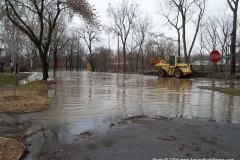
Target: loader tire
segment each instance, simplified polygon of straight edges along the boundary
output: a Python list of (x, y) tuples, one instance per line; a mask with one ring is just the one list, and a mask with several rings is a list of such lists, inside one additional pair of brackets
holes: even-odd
[(158, 77), (166, 77), (166, 73), (167, 74), (165, 70), (164, 69), (160, 69), (158, 72)]
[(182, 70), (178, 69), (176, 71), (175, 69), (174, 76), (177, 78), (182, 78), (183, 77), (183, 73)]

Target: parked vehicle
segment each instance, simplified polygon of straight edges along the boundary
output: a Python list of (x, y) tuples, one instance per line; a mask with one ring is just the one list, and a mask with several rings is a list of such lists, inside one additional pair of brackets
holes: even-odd
[(185, 76), (185, 77), (191, 74), (192, 74), (192, 68), (190, 64), (186, 63), (181, 63), (180, 60), (180, 56), (170, 56), (170, 63), (165, 62), (164, 60), (159, 60), (156, 58), (150, 60), (152, 66), (159, 67), (158, 72), (158, 77), (160, 77), (173, 76), (177, 78), (181, 78)]

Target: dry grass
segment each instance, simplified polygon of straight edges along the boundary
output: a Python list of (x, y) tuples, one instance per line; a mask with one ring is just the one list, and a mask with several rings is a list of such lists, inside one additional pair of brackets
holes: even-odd
[(1, 138), (0, 136), (0, 159), (5, 160), (16, 160), (20, 159), (20, 158), (25, 150), (26, 148), (22, 143), (17, 141), (17, 140), (6, 138)]
[(0, 107), (0, 112), (13, 113), (30, 112), (42, 110), (47, 108), (51, 101), (51, 97), (47, 97), (47, 90), (51, 89), (50, 88), (50, 85), (54, 83), (55, 82), (47, 81), (35, 81), (33, 82), (16, 88), (15, 96), (14, 94), (14, 90), (13, 89), (2, 92), (0, 96), (0, 102), (1, 100)]

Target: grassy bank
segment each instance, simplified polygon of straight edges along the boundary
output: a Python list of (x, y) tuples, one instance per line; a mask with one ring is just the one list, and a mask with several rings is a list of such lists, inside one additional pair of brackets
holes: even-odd
[(5, 91), (2, 92), (0, 96), (0, 102), (1, 100), (0, 107), (0, 112), (12, 113), (31, 112), (46, 109), (51, 101), (51, 98), (46, 96), (48, 90), (52, 88), (49, 86), (55, 82), (49, 81), (35, 81), (24, 85), (20, 86), (16, 88), (16, 91), (14, 96), (14, 91), (13, 89)]
[(233, 89), (229, 88), (215, 87), (214, 88), (211, 86), (201, 86), (198, 88), (203, 89), (212, 90), (227, 94), (228, 94), (236, 96), (240, 96), (240, 89)]
[[(14, 73), (10, 73), (4, 72), (6, 73), (0, 73), (0, 86), (2, 86), (12, 84), (14, 83)], [(27, 78), (29, 75), (30, 74), (23, 73), (19, 73), (17, 74), (16, 75), (16, 79), (17, 81), (20, 80)]]

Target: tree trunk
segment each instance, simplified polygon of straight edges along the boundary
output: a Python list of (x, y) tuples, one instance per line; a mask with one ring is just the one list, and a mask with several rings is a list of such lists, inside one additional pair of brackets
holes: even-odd
[(186, 25), (185, 27), (186, 21), (185, 16), (182, 16), (183, 26), (183, 35), (182, 39), (183, 37), (183, 42), (184, 56), (185, 63), (188, 63), (188, 56), (187, 51), (186, 36)]
[[(126, 70), (126, 45), (127, 44), (123, 43), (123, 62), (124, 60), (123, 65), (123, 71), (125, 74)], [(120, 57), (119, 56), (119, 58), (120, 58)]]
[(236, 30), (237, 26), (236, 28), (237, 24), (237, 9), (234, 13), (233, 27), (231, 35), (231, 39), (230, 50), (231, 57), (230, 55), (231, 69), (231, 70), (230, 74), (233, 75), (235, 75), (236, 69), (236, 49), (235, 51), (236, 47), (236, 32), (237, 28)]
[(237, 24), (237, 18), (238, 6), (239, 0), (231, 1), (233, 2), (235, 6), (233, 6), (231, 2), (229, 1), (231, 0), (228, 0), (228, 3), (233, 13), (233, 26), (231, 36), (230, 53), (230, 64), (231, 66), (230, 75), (235, 75), (236, 69), (236, 40)]
[(48, 68), (47, 57), (47, 53), (44, 53), (44, 60), (42, 60), (42, 68), (43, 76), (42, 80), (46, 80), (47, 82), (48, 77), (49, 79), (48, 72)]
[(56, 75), (56, 68), (58, 67), (57, 62), (57, 54), (56, 49), (53, 54), (54, 54), (54, 78)]
[(178, 46), (178, 56), (181, 56), (181, 42), (180, 29), (177, 28), (178, 40), (177, 38)]

